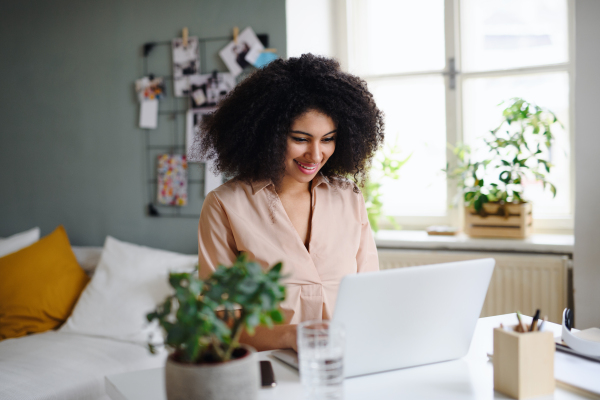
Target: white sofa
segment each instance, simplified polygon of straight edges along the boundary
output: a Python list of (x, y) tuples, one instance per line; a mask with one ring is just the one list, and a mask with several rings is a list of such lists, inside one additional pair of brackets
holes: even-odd
[[(86, 334), (67, 332), (56, 330), (8, 340), (0, 341), (0, 400), (53, 399), (59, 400), (82, 399), (108, 399), (104, 387), (104, 375), (163, 366), (166, 355), (164, 351), (156, 355), (151, 355), (143, 343), (134, 343)], [(100, 258), (102, 247), (72, 247), (80, 265), (92, 277)]]

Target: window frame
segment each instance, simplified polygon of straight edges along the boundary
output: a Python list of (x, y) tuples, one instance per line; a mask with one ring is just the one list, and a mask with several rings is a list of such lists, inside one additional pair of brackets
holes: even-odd
[[(564, 218), (535, 218), (534, 229), (535, 233), (558, 233), (569, 234), (573, 232), (574, 220), (575, 171), (574, 154), (574, 97), (574, 44), (575, 40), (574, 29), (574, 0), (567, 0), (568, 59), (566, 63), (485, 71), (462, 72), (461, 57), (461, 0), (444, 0), (445, 40), (445, 53), (446, 65), (444, 70), (380, 75), (359, 75), (367, 82), (377, 79), (388, 78), (409, 78), (413, 76), (444, 76), (445, 84), (446, 114), (446, 139), (448, 143), (455, 143), (463, 140), (463, 82), (471, 78), (499, 77), (550, 72), (567, 72), (569, 79), (569, 124), (568, 131), (570, 147), (569, 163), (570, 193), (570, 203), (569, 216)], [(355, 0), (334, 0), (336, 4), (336, 13), (337, 19), (335, 23), (337, 35), (336, 55), (345, 70), (353, 72), (354, 45), (352, 26), (356, 17), (353, 12)], [(392, 216), (403, 229), (413, 229), (422, 230), (431, 225), (442, 225), (463, 226), (464, 210), (462, 206), (454, 206), (453, 202), (458, 192), (455, 182), (447, 180), (447, 200), (448, 210), (446, 216)], [(454, 90), (449, 88), (449, 59), (455, 59), (456, 81)], [(393, 225), (382, 218), (381, 225), (382, 229), (393, 229)], [(452, 163), (453, 155), (449, 148), (446, 153), (447, 161)]]

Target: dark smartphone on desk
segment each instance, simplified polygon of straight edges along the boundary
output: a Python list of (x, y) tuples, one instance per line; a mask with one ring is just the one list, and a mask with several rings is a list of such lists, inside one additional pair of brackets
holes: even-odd
[(270, 361), (260, 361), (261, 379), (261, 385), (263, 388), (274, 387), (276, 386), (276, 383), (272, 366)]

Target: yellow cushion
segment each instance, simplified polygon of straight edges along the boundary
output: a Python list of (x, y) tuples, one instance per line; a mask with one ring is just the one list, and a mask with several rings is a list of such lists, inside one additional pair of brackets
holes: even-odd
[(59, 327), (68, 318), (79, 296), (90, 280), (79, 265), (72, 250), (64, 226), (59, 226), (55, 231), (32, 245), (4, 257), (0, 258), (0, 340), (22, 336), (32, 333), (42, 332)]

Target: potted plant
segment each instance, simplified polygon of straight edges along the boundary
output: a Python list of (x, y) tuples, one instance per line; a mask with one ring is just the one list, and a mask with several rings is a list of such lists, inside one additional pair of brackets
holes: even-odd
[(556, 187), (546, 179), (551, 169), (550, 152), (554, 139), (554, 131), (560, 123), (553, 112), (519, 98), (512, 98), (504, 110), (502, 123), (483, 138), (484, 148), (477, 151), (475, 157), (469, 147), (459, 143), (453, 150), (456, 160), (456, 166), (445, 170), (449, 179), (456, 179), (465, 205), (465, 232), (472, 236), (508, 237), (523, 238), (532, 232), (532, 205), (523, 198), (523, 182), (527, 180), (540, 182), (556, 196)]
[[(238, 343), (244, 329), (251, 335), (259, 324), (271, 327), (275, 323), (283, 323), (283, 316), (278, 307), (285, 297), (285, 288), (282, 284), (281, 262), (264, 272), (258, 263), (249, 261), (242, 253), (230, 268), (220, 265), (208, 279), (200, 280), (196, 273), (170, 273), (169, 282), (175, 291), (146, 318), (150, 323), (156, 319), (166, 334), (164, 344), (170, 351), (165, 368), (167, 399), (172, 400), (183, 399), (216, 400), (234, 399), (249, 400), (256, 399), (258, 395), (259, 377), (258, 363), (254, 348)], [(149, 345), (150, 351), (154, 353), (156, 347)]]

